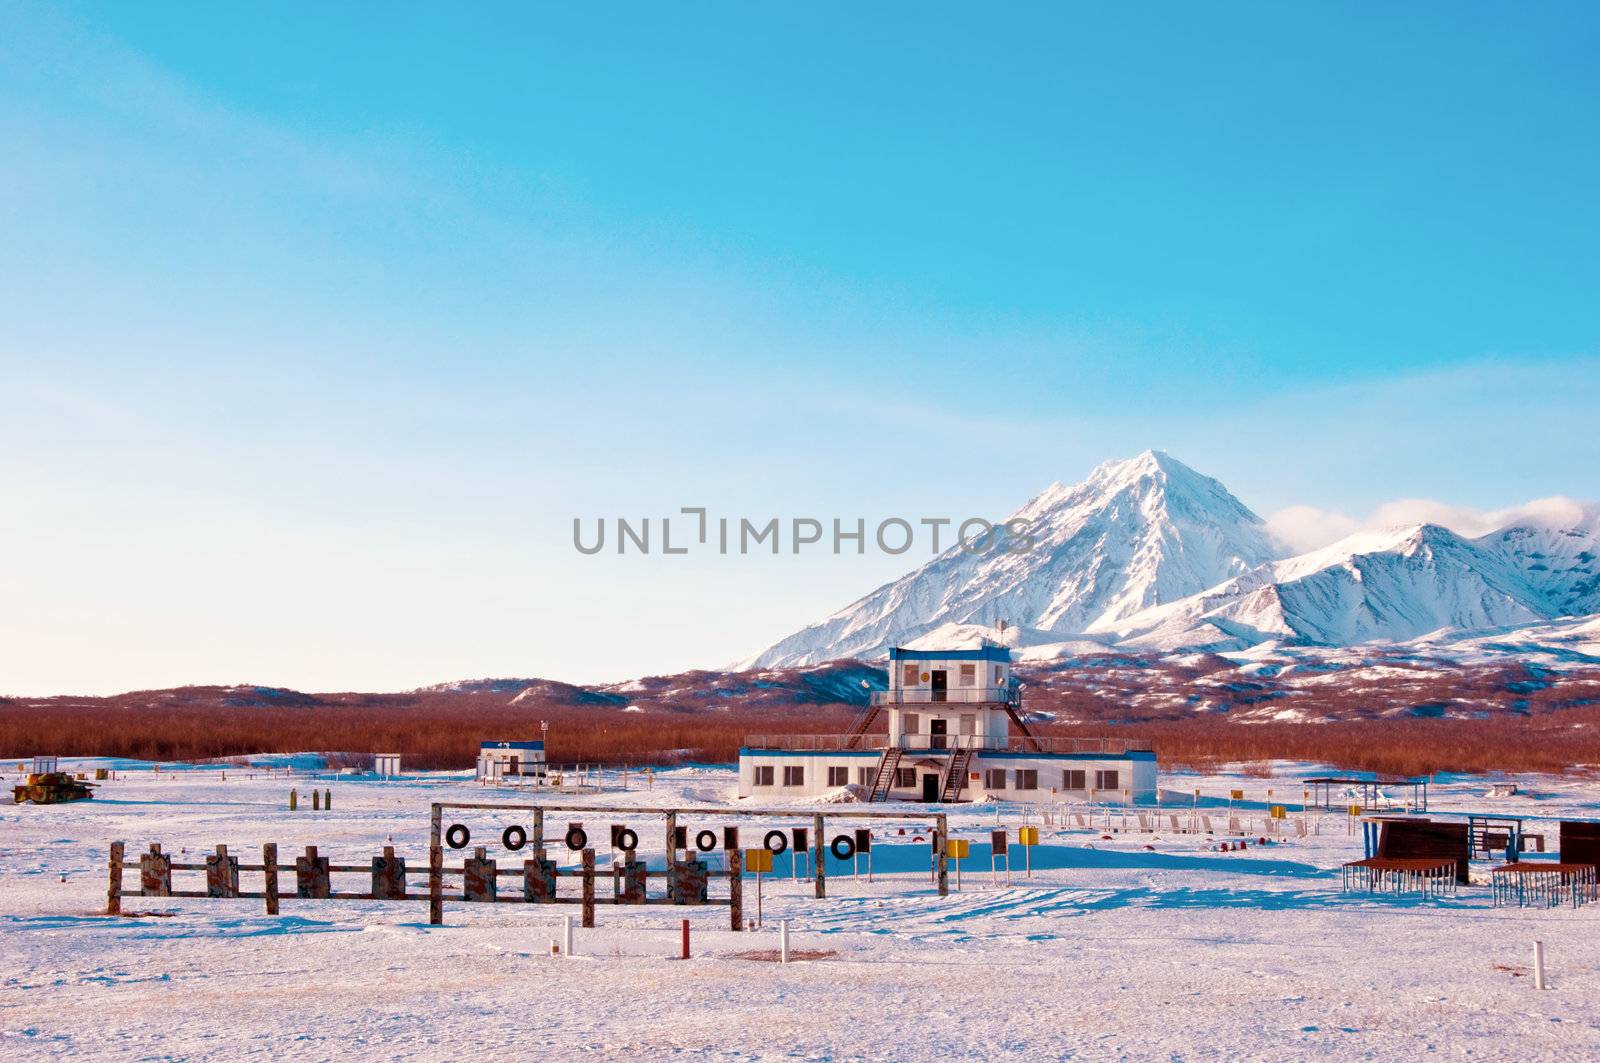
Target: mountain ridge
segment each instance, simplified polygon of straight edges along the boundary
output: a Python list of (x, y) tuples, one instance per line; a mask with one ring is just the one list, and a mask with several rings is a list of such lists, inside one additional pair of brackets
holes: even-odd
[(1260, 518), (1216, 481), (1158, 450), (1101, 464), (1076, 486), (1053, 482), (1012, 515), (1027, 520), (1037, 540), (1031, 550), (994, 560), (965, 554), (957, 547), (733, 667), (795, 667), (841, 658), (873, 659), (952, 624), (996, 628), (1004, 620), (1018, 649), (1060, 645), (1064, 654), (1083, 642), (1157, 652), (1237, 652), (1266, 642), (1338, 648), (1374, 642), (1397, 644), (1444, 632), (1466, 638), (1600, 613), (1600, 506), (1523, 507), (1506, 525), (1472, 538), (1430, 521), (1359, 530), (1328, 546), (1286, 557), (1273, 545)]

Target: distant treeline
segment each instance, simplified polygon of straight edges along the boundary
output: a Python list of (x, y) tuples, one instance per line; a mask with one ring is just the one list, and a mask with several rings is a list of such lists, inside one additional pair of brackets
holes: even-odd
[[(857, 710), (842, 705), (766, 711), (626, 712), (618, 709), (438, 697), (415, 704), (332, 704), (232, 707), (201, 703), (158, 705), (103, 701), (0, 701), (0, 757), (23, 757), (38, 753), (72, 756), (104, 755), (153, 760), (212, 760), (262, 752), (339, 751), (352, 753), (401, 752), (408, 767), (422, 769), (470, 768), (481, 740), (538, 738), (541, 719), (550, 722), (548, 758), (556, 763), (663, 764), (687, 761), (732, 762), (746, 734), (837, 734), (847, 729)], [(1225, 763), (1289, 760), (1325, 763), (1340, 769), (1416, 775), (1439, 771), (1559, 771), (1600, 765), (1600, 706), (1591, 705), (1524, 715), (1507, 714), (1480, 719), (1389, 718), (1327, 723), (1232, 723), (1225, 714), (1124, 724), (1046, 725), (1035, 728), (1040, 734), (1066, 736), (1110, 735), (1152, 739), (1163, 765), (1210, 769)]]

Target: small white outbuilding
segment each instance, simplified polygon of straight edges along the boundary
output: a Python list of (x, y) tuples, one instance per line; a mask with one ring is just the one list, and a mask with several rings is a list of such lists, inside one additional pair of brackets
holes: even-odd
[(481, 782), (497, 782), (502, 781), (543, 783), (546, 773), (545, 745), (542, 740), (522, 741), (482, 741), (477, 761), (476, 779)]

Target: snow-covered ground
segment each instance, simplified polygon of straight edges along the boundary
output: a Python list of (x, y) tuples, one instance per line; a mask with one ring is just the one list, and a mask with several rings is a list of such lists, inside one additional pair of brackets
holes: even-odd
[[(135, 771), (103, 785), (93, 802), (0, 810), (0, 1058), (513, 1058), (553, 1052), (799, 1059), (1068, 1058), (1287, 1059), (1448, 1057), (1550, 1059), (1600, 1058), (1600, 909), (1494, 910), (1483, 887), (1431, 902), (1340, 893), (1337, 865), (1362, 854), (1342, 815), (1315, 819), (1311, 836), (1225, 854), (1205, 835), (1117, 833), (1045, 825), (1028, 880), (1018, 850), (1010, 885), (990, 881), (987, 831), (1025, 822), (1016, 806), (950, 806), (955, 834), (973, 840), (959, 894), (934, 895), (916, 825), (891, 818), (924, 806), (880, 806), (873, 883), (833, 863), (825, 902), (788, 876), (787, 856), (763, 886), (764, 930), (733, 934), (724, 908), (599, 908), (598, 928), (578, 931), (576, 958), (548, 955), (567, 907), (447, 904), (445, 927), (427, 927), (424, 903), (284, 902), (281, 916), (265, 916), (260, 901), (127, 899), (128, 918), (103, 917), (107, 843), (122, 838), (134, 854), (152, 840), (195, 861), (220, 841), (250, 863), (273, 840), (286, 860), (311, 843), (339, 863), (363, 863), (386, 842), (423, 864), (430, 801), (518, 800), (453, 775), (331, 780), (333, 811), (286, 811), (290, 785), (306, 794), (313, 782), (230, 767), (225, 781), (212, 769)], [(551, 827), (581, 818), (608, 864), (606, 823), (629, 822), (659, 858), (663, 806), (738, 806), (733, 770), (698, 768), (631, 777), (628, 792), (537, 799), (616, 806), (617, 814), (551, 815)], [(1442, 780), (1433, 806), (1542, 817), (1600, 813), (1600, 786), (1588, 780), (1519, 777), (1520, 797), (1487, 799), (1485, 779)], [(1271, 799), (1298, 805), (1300, 768), (1278, 764), (1278, 777), (1163, 775), (1164, 787), (1200, 791), (1219, 825), (1228, 789), (1244, 788), (1252, 816)], [(776, 946), (777, 919), (791, 920), (794, 948), (833, 953), (785, 967), (738, 954)], [(511, 813), (460, 814), (493, 854)], [(1547, 943), (1550, 990), (1535, 992), (1528, 971), (1534, 938)], [(677, 961), (678, 921), (687, 914), (694, 927), (694, 959)], [(793, 826), (843, 806), (796, 804)], [(692, 830), (741, 820), (700, 815), (686, 819)], [(745, 845), (759, 844), (755, 820), (743, 820)]]

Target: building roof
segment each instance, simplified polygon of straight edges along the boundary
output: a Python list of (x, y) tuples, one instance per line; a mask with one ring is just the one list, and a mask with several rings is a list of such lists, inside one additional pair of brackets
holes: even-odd
[(909, 660), (979, 660), (1009, 663), (1011, 659), (1010, 648), (1003, 646), (986, 646), (974, 649), (914, 650), (896, 647), (889, 650), (890, 661)]

